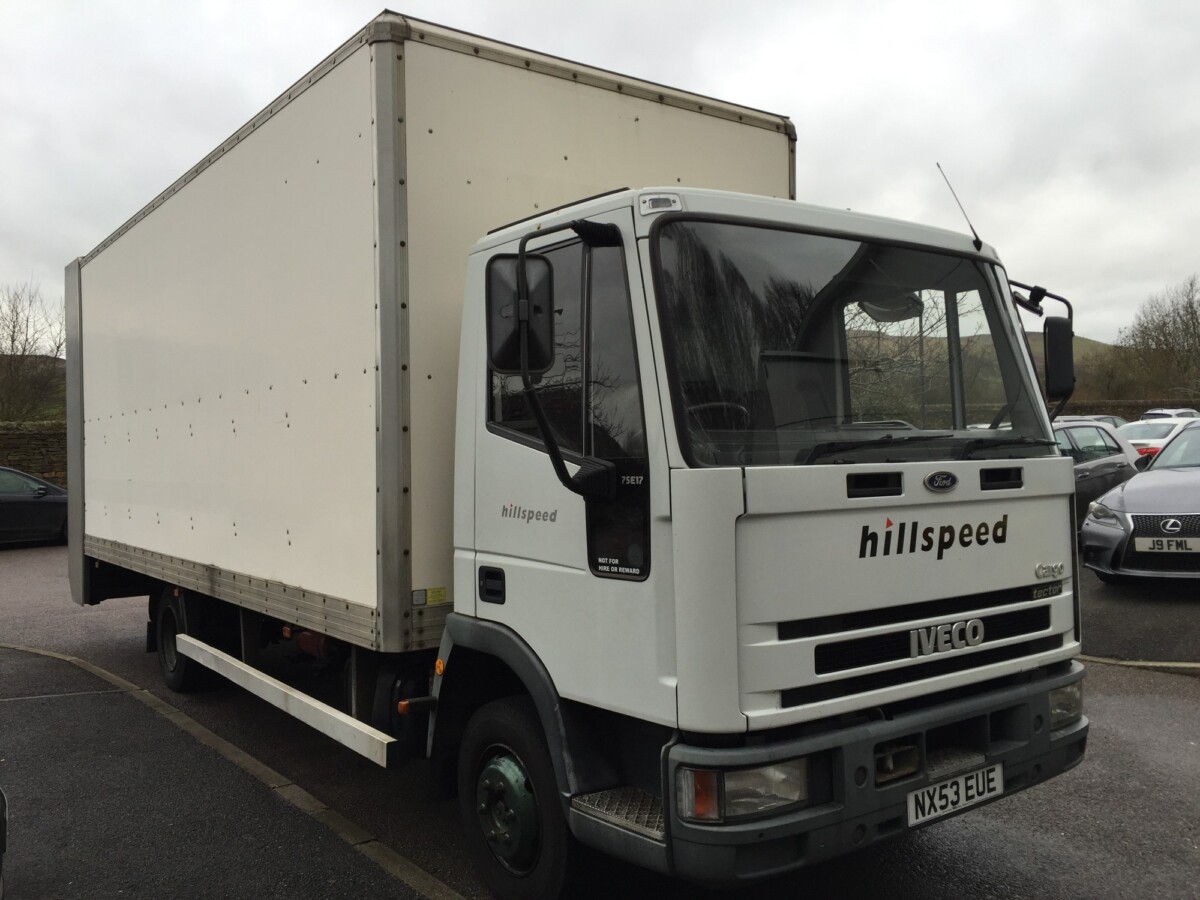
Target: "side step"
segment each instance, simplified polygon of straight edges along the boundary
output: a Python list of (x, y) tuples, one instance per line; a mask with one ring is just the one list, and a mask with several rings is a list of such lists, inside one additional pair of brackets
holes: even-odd
[(661, 799), (639, 788), (626, 786), (588, 794), (578, 795), (571, 798), (571, 807), (584, 814), (631, 832), (660, 842), (665, 840), (664, 818)]
[(569, 825), (575, 837), (590, 847), (663, 874), (671, 874), (671, 866), (666, 841), (663, 810), (661, 799), (639, 788), (624, 786), (617, 788), (571, 797), (569, 811)]
[(263, 673), (226, 653), (185, 634), (177, 634), (176, 643), (179, 653), (217, 672), (229, 680), (329, 737), (383, 767), (391, 767), (399, 763), (402, 756), (396, 739)]

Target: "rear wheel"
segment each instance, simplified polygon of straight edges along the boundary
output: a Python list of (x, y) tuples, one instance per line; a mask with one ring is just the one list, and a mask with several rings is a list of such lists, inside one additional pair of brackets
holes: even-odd
[(203, 666), (179, 653), (176, 639), (177, 635), (187, 633), (183, 601), (171, 590), (167, 590), (159, 601), (156, 614), (155, 631), (158, 658), (164, 681), (170, 690), (186, 694), (199, 687)]
[(478, 710), (468, 722), (459, 751), (458, 774), (459, 805), (469, 851), (476, 868), (494, 894), (504, 900), (561, 897), (574, 867), (576, 851), (559, 801), (556, 778), (540, 722), (528, 697), (514, 697), (492, 702)]

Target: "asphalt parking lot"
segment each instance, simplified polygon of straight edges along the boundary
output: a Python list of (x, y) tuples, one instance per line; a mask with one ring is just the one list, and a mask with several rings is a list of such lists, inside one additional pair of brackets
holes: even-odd
[(173, 897), (186, 884), (188, 897), (399, 898), (446, 894), (433, 885), (420, 892), (390, 871), (393, 853), (280, 774), (246, 756), (154, 696), (80, 660), (0, 646), (0, 776), (8, 796), (13, 827), (6, 866), (7, 898)]
[[(0, 647), (0, 780), (9, 796), (15, 824), (5, 868), (10, 900), (15, 898), (160, 897), (483, 897), (458, 849), (456, 817), (438, 821), (442, 806), (379, 798), (405, 793), (412, 773), (379, 771), (299, 724), (232, 687), (198, 695), (171, 695), (159, 686), (153, 657), (143, 651), (144, 601), (132, 599), (81, 610), (66, 599), (62, 547), (0, 552), (0, 640), (44, 651)], [(853, 868), (831, 863), (802, 878), (758, 887), (737, 896), (875, 896), (881, 882), (897, 900), (979, 896), (1197, 896), (1193, 890), (1195, 849), (1195, 679), (1098, 664), (1089, 675), (1088, 702), (1095, 727), (1087, 764), (1051, 784), (861, 856)], [(1085, 653), (1145, 669), (1200, 674), (1200, 642), (1194, 641), (1197, 592), (1188, 581), (1105, 586), (1086, 570), (1080, 577)], [(619, 884), (627, 896), (716, 897), (609, 862), (599, 871), (593, 896), (607, 896)], [(1063, 866), (1073, 875), (1055, 886), (1039, 879)], [(912, 866), (941, 874), (931, 882), (913, 877)], [(952, 880), (976, 865), (970, 886)]]
[(1089, 570), (1083, 569), (1080, 576), (1082, 641), (1085, 654), (1091, 657), (1138, 663), (1164, 662), (1166, 668), (1182, 672), (1200, 674), (1200, 641), (1196, 636), (1200, 624), (1200, 582), (1194, 579), (1144, 579), (1118, 585), (1105, 585)]

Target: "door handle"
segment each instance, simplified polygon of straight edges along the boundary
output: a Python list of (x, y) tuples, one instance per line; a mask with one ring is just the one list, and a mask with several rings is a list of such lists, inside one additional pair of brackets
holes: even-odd
[(505, 594), (505, 575), (503, 569), (492, 567), (480, 567), (478, 571), (478, 585), (479, 599), (484, 602), (498, 604), (504, 604), (506, 599)]

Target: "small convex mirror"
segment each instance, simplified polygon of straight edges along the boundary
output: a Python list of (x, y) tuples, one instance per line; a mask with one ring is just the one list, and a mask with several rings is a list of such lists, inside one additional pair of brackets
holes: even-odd
[(1075, 378), (1073, 359), (1073, 329), (1070, 319), (1063, 317), (1046, 317), (1044, 325), (1045, 388), (1048, 401), (1057, 401), (1069, 397), (1074, 390)]
[[(518, 255), (497, 255), (488, 262), (486, 280), (487, 331), (489, 364), (499, 374), (521, 374), (520, 337), (520, 323), (518, 313)], [(553, 274), (551, 265), (545, 257), (526, 254), (525, 265), (529, 312), (528, 345), (528, 368), (530, 374), (545, 374), (554, 364), (553, 312)]]

